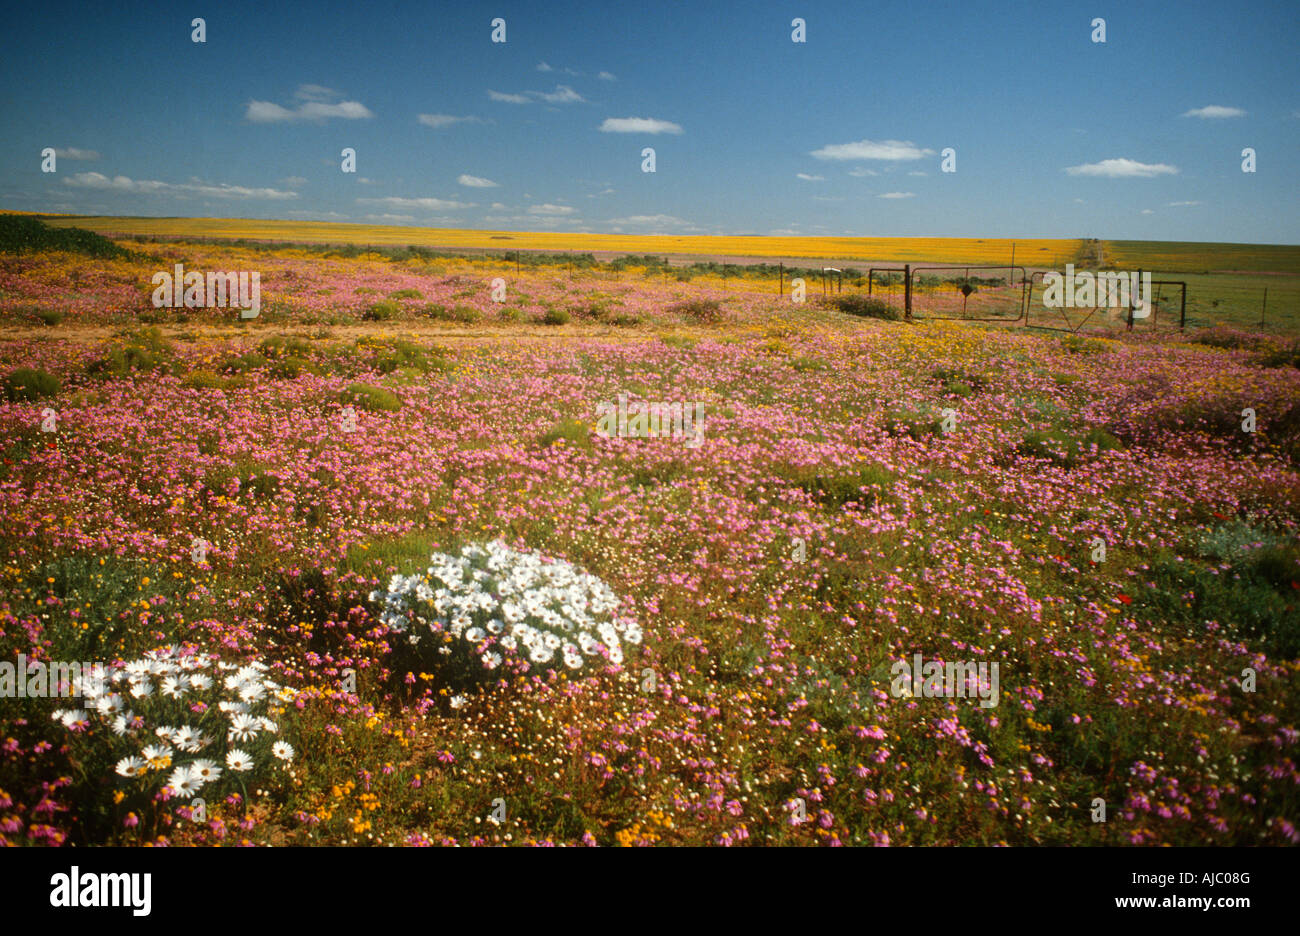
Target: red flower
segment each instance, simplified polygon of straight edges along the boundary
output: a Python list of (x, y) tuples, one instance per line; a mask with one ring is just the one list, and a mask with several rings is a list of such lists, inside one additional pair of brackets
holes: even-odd
[(1117, 595), (1117, 599), (1122, 603), (1126, 605), (1130, 605), (1132, 601), (1131, 597), (1121, 593), (1122, 594)]

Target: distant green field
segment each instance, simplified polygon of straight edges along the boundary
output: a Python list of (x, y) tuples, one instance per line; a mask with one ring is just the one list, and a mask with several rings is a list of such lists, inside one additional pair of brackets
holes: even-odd
[[(1152, 277), (1157, 280), (1181, 280), (1187, 282), (1187, 328), (1194, 328), (1224, 324), (1245, 328), (1258, 328), (1262, 320), (1268, 331), (1300, 332), (1300, 276), (1282, 275), (1202, 274), (1161, 272)], [(1161, 323), (1176, 323), (1178, 312), (1178, 289), (1167, 287), (1153, 287), (1159, 304), (1158, 318)]]
[(1114, 269), (1152, 269), (1190, 273), (1207, 273), (1233, 271), (1283, 273), (1300, 276), (1300, 246), (1216, 243), (1142, 241), (1108, 241), (1103, 242), (1105, 266)]

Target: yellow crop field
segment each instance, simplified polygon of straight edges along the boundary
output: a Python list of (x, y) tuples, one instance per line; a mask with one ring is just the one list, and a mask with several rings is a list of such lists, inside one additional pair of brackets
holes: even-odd
[(629, 235), (564, 232), (521, 232), (247, 219), (50, 216), (50, 225), (83, 227), (109, 236), (151, 236), (213, 238), (241, 238), (298, 242), (465, 249), (603, 252), (639, 254), (686, 254), (713, 257), (794, 258), (931, 263), (1010, 264), (1013, 253), (1018, 264), (1028, 266), (1058, 266), (1078, 258), (1083, 242), (1077, 239), (1016, 239), (924, 237), (800, 237)]

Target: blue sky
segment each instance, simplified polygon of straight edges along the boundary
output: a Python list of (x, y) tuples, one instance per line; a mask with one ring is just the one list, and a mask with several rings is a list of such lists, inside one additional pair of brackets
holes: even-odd
[[(0, 35), (0, 208), (99, 214), (312, 219), (456, 227), (639, 233), (1039, 236), (1300, 243), (1300, 32), (1295, 2), (971, 2), (515, 3), (167, 4), (14, 5)], [(58, 150), (57, 173), (39, 171), (44, 147)], [(344, 146), (357, 150), (357, 173), (339, 170)], [(192, 17), (206, 19), (207, 43), (191, 42)], [(640, 171), (645, 146), (656, 148), (656, 173)], [(506, 19), (506, 43), (489, 41), (495, 17)], [(806, 20), (807, 43), (791, 42), (793, 18)], [(956, 149), (956, 173), (940, 172), (944, 148)], [(1245, 147), (1257, 152), (1257, 173), (1240, 171)], [(1095, 17), (1106, 18), (1106, 43), (1090, 41)]]

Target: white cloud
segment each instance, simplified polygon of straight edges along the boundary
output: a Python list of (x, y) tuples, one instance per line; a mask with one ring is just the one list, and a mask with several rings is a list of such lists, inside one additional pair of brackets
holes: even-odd
[(888, 140), (877, 142), (865, 140), (841, 144), (831, 144), (814, 151), (810, 155), (823, 160), (873, 160), (896, 161), (920, 159), (934, 154), (934, 150), (916, 147), (911, 141)]
[(330, 211), (308, 210), (291, 210), (285, 212), (286, 216), (296, 219), (313, 220), (345, 220), (349, 218), (348, 215)]
[(506, 93), (489, 90), (488, 95), (491, 100), (507, 103), (518, 104), (527, 104), (537, 100), (552, 104), (560, 104), (586, 102), (584, 98), (567, 85), (557, 85), (553, 92), (528, 91), (522, 94)]
[(483, 119), (476, 116), (458, 116), (443, 114), (419, 114), (416, 119), (420, 124), (438, 129), (460, 123), (484, 123)]
[(825, 181), (825, 177), (818, 175), (812, 175), (800, 172), (796, 174), (796, 178), (805, 181), (818, 182)]
[(382, 214), (369, 214), (365, 216), (367, 220), (383, 222), (411, 222), (415, 220), (415, 216), (411, 215), (399, 214), (386, 213)]
[(701, 228), (689, 221), (668, 214), (655, 214), (653, 215), (636, 215), (612, 218), (605, 222), (608, 230), (621, 234), (630, 228), (632, 233), (643, 233), (648, 234), (701, 232)]
[(461, 174), (457, 180), (460, 185), (468, 187), (483, 188), (499, 187), (498, 183), (485, 178), (465, 174)]
[(628, 117), (630, 118), (606, 118), (599, 129), (601, 132), (658, 134), (665, 133), (681, 135), (684, 131), (680, 125), (668, 121), (650, 118)]
[(309, 181), (306, 178), (294, 176), (290, 176), (279, 180), (283, 184), (292, 187), (297, 187), (305, 184)]
[(230, 185), (225, 183), (215, 184), (194, 180), (189, 183), (169, 183), (153, 180), (136, 180), (120, 175), (111, 178), (98, 172), (83, 172), (64, 179), (65, 184), (80, 188), (114, 191), (135, 194), (164, 194), (181, 196), (196, 195), (207, 197), (237, 199), (259, 199), (284, 200), (298, 197), (296, 192), (269, 188), (254, 188)]
[(915, 197), (915, 193), (909, 192), (890, 192), (877, 196), (880, 198), (893, 200), (910, 198)]
[(1177, 201), (1168, 203), (1167, 207), (1185, 207), (1198, 206), (1204, 203), (1200, 202), (1202, 201), (1193, 200), (1189, 201)]
[(431, 197), (417, 198), (390, 197), (379, 198), (356, 198), (357, 204), (369, 204), (400, 208), (420, 208), (437, 211), (453, 210), (474, 207), (474, 203), (463, 203), (452, 200), (445, 200)]
[(77, 161), (94, 161), (101, 158), (100, 152), (92, 150), (85, 150), (71, 147), (69, 148), (55, 148), (55, 154), (58, 159)]
[(576, 209), (571, 207), (547, 203), (544, 204), (530, 206), (526, 212), (531, 215), (564, 216), (571, 215), (576, 213)]
[(541, 72), (550, 72), (554, 70), (550, 65), (543, 61), (537, 65), (537, 70)]
[(605, 71), (600, 71), (597, 75), (597, 79), (605, 81), (617, 81), (616, 77), (611, 72)]
[(855, 177), (860, 177), (877, 176), (880, 174), (875, 170), (863, 167), (858, 167), (853, 169), (849, 170), (848, 175)]
[(1068, 167), (1064, 170), (1071, 175), (1113, 178), (1148, 178), (1162, 175), (1179, 173), (1177, 167), (1165, 164), (1146, 164), (1127, 158), (1105, 159), (1097, 163)]
[(304, 84), (299, 86), (294, 95), (296, 99), (312, 101), (329, 101), (341, 96), (338, 92), (320, 85), (310, 84)]
[(1217, 105), (1211, 105), (1186, 111), (1182, 116), (1187, 117), (1196, 117), (1204, 119), (1221, 119), (1245, 116), (1247, 112), (1239, 108)]
[(1143, 215), (1150, 215), (1155, 213), (1150, 209), (1143, 209), (1140, 213)]
[(300, 101), (296, 108), (290, 109), (268, 101), (250, 101), (247, 106), (246, 119), (251, 122), (264, 123), (307, 121), (321, 121), (332, 118), (351, 119), (367, 119), (375, 115), (362, 104), (355, 101), (339, 101), (331, 104), (332, 99), (339, 97), (339, 93), (319, 85), (306, 84), (299, 86), (294, 97)]
[(555, 91), (550, 93), (542, 92), (527, 92), (537, 98), (551, 104), (584, 102), (586, 100), (567, 85), (557, 85)]
[(914, 170), (908, 172), (908, 176), (924, 177), (928, 175), (928, 173), (921, 171)]

